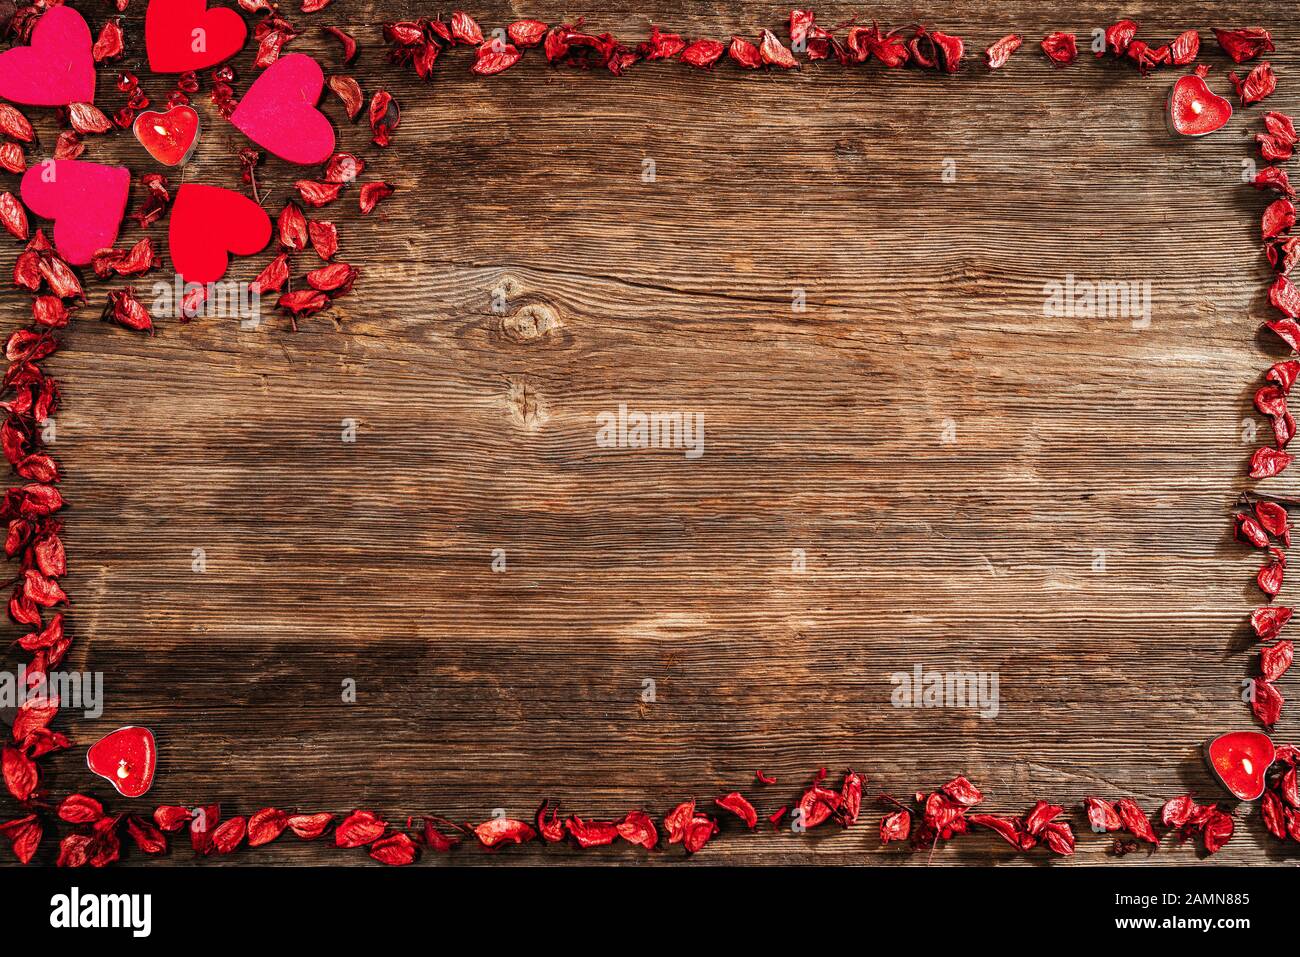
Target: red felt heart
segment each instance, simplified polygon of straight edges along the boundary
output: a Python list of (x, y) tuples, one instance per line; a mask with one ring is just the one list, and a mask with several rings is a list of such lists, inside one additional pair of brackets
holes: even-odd
[(185, 281), (204, 284), (219, 280), (227, 270), (229, 254), (247, 256), (261, 251), (271, 239), (271, 224), (266, 212), (256, 203), (239, 193), (217, 187), (195, 184), (180, 186), (173, 204), (169, 227), (169, 246), (171, 258), (176, 271)]
[(1211, 740), (1206, 746), (1206, 755), (1209, 766), (1229, 793), (1241, 800), (1250, 801), (1258, 799), (1265, 791), (1265, 775), (1275, 756), (1274, 746), (1268, 735), (1254, 731), (1240, 731), (1221, 735)]
[(176, 106), (163, 113), (148, 111), (142, 112), (132, 128), (138, 140), (155, 159), (166, 166), (177, 166), (187, 161), (197, 143), (199, 123), (198, 114), (190, 106)]
[(106, 736), (92, 746), (87, 753), (87, 762), (90, 770), (110, 781), (119, 793), (129, 798), (139, 797), (149, 791), (156, 768), (156, 753), (154, 737), (148, 729), (133, 726), (119, 729)]
[(1212, 92), (1205, 81), (1204, 75), (1198, 72), (1181, 77), (1174, 85), (1168, 100), (1168, 117), (1170, 126), (1175, 132), (1187, 136), (1202, 136), (1222, 128), (1232, 117), (1232, 105), (1228, 100)]
[(181, 73), (213, 66), (231, 57), (243, 47), (247, 36), (247, 27), (238, 13), (226, 8), (207, 9), (206, 0), (150, 0), (146, 11), (145, 40), (150, 69), (157, 73)]
[(89, 26), (79, 13), (67, 6), (54, 6), (42, 15), (32, 33), (30, 46), (19, 46), (0, 54), (0, 98), (19, 103), (38, 106), (54, 106), (93, 101), (95, 90), (95, 70)]

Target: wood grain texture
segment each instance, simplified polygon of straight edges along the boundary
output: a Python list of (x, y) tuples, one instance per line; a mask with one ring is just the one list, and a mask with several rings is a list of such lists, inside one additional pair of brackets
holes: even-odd
[[(1245, 626), (1259, 557), (1230, 541), (1229, 506), (1243, 487), (1251, 393), (1278, 349), (1253, 333), (1269, 312), (1257, 224), (1266, 200), (1240, 181), (1261, 108), (1243, 111), (1221, 135), (1176, 144), (1160, 116), (1170, 79), (1086, 59), (1058, 71), (1030, 43), (996, 75), (977, 64), (951, 78), (812, 65), (797, 74), (696, 73), (676, 64), (643, 64), (622, 79), (546, 67), (536, 50), (500, 78), (472, 78), (465, 50), (447, 55), (430, 84), (384, 65), (377, 23), (426, 11), (406, 2), (337, 0), (321, 15), (285, 14), (305, 31), (292, 45), (338, 71), (339, 51), (315, 26), (350, 25), (365, 47), (354, 72), (368, 93), (386, 86), (404, 111), (392, 149), (377, 150), (328, 98), (342, 143), (400, 191), (371, 217), (358, 216), (354, 191), (323, 213), (341, 225), (343, 257), (363, 271), (355, 293), (293, 333), (278, 315), (249, 332), (229, 318), (166, 324), (150, 339), (80, 316), (50, 367), (66, 387), (56, 449), (65, 466), (76, 666), (105, 672), (107, 713), (72, 726), (81, 747), (121, 724), (144, 724), (159, 734), (161, 770), (147, 804), (219, 801), (233, 814), (267, 806), (481, 819), (497, 808), (527, 817), (544, 795), (592, 818), (743, 788), (766, 814), (797, 795), (815, 767), (856, 768), (899, 797), (965, 772), (987, 789), (990, 810), (1020, 813), (1036, 799), (1136, 796), (1149, 810), (1174, 793), (1215, 794), (1197, 748), (1210, 734), (1253, 725), (1239, 687), (1254, 665)], [(697, 37), (779, 28), (783, 10), (750, 2), (567, 10), (495, 3), (473, 11), (485, 25), (586, 14), (593, 29), (640, 40), (654, 21)], [(1262, 23), (1276, 31), (1277, 109), (1300, 108), (1300, 32), (1286, 3), (1153, 4), (1129, 11), (1153, 39), (1200, 26), (1217, 88), (1226, 64), (1207, 28)], [(926, 863), (927, 857), (877, 845), (874, 804), (851, 833), (726, 835), (696, 863)], [(1117, 12), (1096, 4), (953, 3), (934, 22), (978, 51), (1004, 33), (1104, 27)], [(891, 673), (926, 668), (999, 673), (1001, 713), (891, 708)], [(1119, 318), (1044, 318), (1044, 284), (1069, 276), (1152, 284), (1150, 328)], [(602, 449), (595, 418), (620, 406), (703, 414), (706, 451)], [(202, 97), (202, 147), (183, 179), (239, 187), (231, 151), (244, 143)], [(528, 849), (456, 855), (457, 863), (679, 861), (680, 851)], [(221, 863), (370, 863), (364, 855), (285, 839)], [(1216, 860), (1237, 865), (1291, 860), (1241, 808), (1238, 836)], [(941, 849), (933, 863), (1042, 863), (981, 834)], [(45, 763), (54, 793), (95, 786), (76, 751)], [(86, 158), (152, 168), (129, 135), (92, 143)], [(273, 214), (300, 173), (272, 160), (258, 174)], [(1109, 841), (1084, 833), (1073, 865), (1109, 862)], [(884, 3), (870, 14), (895, 25), (930, 14), (912, 4)], [(1194, 851), (1165, 845), (1151, 862), (1194, 862)], [(24, 320), (26, 299), (5, 294), (7, 327)], [(131, 63), (141, 63), (140, 4), (133, 4)], [(827, 25), (858, 12), (841, 6), (816, 10)], [(249, 52), (238, 59), (240, 93), (251, 74)], [(345, 678), (358, 684), (356, 704), (340, 701)], [(360, 423), (355, 444), (340, 440), (346, 419)], [(760, 766), (781, 784), (752, 787)], [(1278, 738), (1300, 728), (1289, 707)], [(266, 255), (233, 270), (249, 280)]]

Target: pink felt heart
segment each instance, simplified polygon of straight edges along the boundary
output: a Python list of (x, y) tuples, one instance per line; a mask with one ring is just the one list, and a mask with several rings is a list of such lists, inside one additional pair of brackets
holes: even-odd
[(254, 142), (287, 161), (303, 165), (312, 165), (326, 160), (334, 151), (335, 135), (329, 120), (316, 108), (324, 83), (323, 71), (314, 59), (304, 54), (291, 54), (279, 58), (253, 83), (230, 118), (231, 122)]
[(198, 184), (185, 184), (180, 187), (173, 203), (169, 227), (169, 249), (175, 271), (187, 282), (206, 283), (218, 281), (226, 273), (229, 253), (247, 257), (261, 251), (271, 238), (271, 220), (260, 206), (244, 195), (221, 188)]
[(130, 173), (127, 168), (73, 160), (47, 160), (29, 168), (21, 180), (21, 196), (28, 208), (37, 216), (54, 220), (53, 239), (57, 251), (72, 265), (88, 264), (97, 250), (113, 247), (129, 196)]
[(54, 106), (93, 101), (95, 92), (95, 72), (90, 29), (82, 16), (70, 7), (60, 5), (51, 8), (41, 16), (34, 29), (29, 46), (14, 47), (0, 55), (0, 97), (16, 103), (39, 106)]

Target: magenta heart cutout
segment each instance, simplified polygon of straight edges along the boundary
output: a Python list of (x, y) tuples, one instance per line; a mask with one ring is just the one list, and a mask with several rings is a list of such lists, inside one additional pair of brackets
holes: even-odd
[(24, 203), (37, 216), (54, 220), (53, 239), (57, 250), (71, 265), (89, 264), (95, 252), (112, 246), (116, 239), (129, 194), (130, 171), (126, 168), (73, 160), (47, 160), (29, 168), (21, 180), (21, 195)]
[(329, 120), (316, 107), (323, 88), (324, 78), (319, 64), (309, 55), (291, 54), (279, 58), (253, 83), (230, 118), (231, 122), (255, 143), (287, 161), (303, 165), (311, 165), (325, 161), (334, 152), (335, 136)]
[(18, 46), (0, 54), (0, 98), (27, 105), (54, 106), (93, 101), (95, 92), (95, 70), (90, 29), (81, 15), (68, 6), (54, 6), (41, 16), (33, 31), (30, 46)]

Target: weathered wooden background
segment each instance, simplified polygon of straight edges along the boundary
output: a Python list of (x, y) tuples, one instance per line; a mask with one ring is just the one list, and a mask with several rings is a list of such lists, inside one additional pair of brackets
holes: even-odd
[[(66, 388), (56, 448), (65, 466), (76, 666), (106, 673), (106, 714), (72, 724), (78, 750), (44, 763), (54, 793), (102, 786), (81, 767), (84, 746), (115, 727), (142, 723), (159, 735), (160, 771), (146, 805), (221, 801), (228, 814), (272, 806), (481, 820), (498, 807), (527, 818), (543, 796), (592, 818), (744, 789), (765, 814), (796, 797), (818, 765), (868, 774), (868, 811), (855, 831), (745, 835), (733, 822), (696, 863), (925, 863), (927, 856), (877, 844), (875, 794), (935, 787), (962, 770), (987, 790), (989, 810), (1022, 813), (1035, 799), (1134, 796), (1151, 811), (1173, 794), (1216, 795), (1197, 749), (1210, 734), (1253, 726), (1239, 687), (1254, 665), (1244, 628), (1259, 557), (1230, 541), (1228, 508), (1245, 481), (1251, 392), (1279, 350), (1253, 332), (1269, 312), (1257, 220), (1267, 200), (1240, 181), (1261, 107), (1201, 142), (1175, 142), (1161, 119), (1171, 74), (1145, 78), (1111, 61), (1054, 69), (1033, 42), (1051, 29), (1089, 30), (1130, 14), (1153, 40), (1199, 26), (1215, 89), (1229, 89), (1209, 26), (1269, 25), (1279, 43), (1277, 109), (1300, 108), (1300, 32), (1288, 3), (954, 4), (817, 7), (819, 21), (925, 22), (965, 36), (974, 53), (1012, 29), (1032, 40), (997, 74), (974, 62), (954, 78), (820, 64), (781, 76), (644, 64), (623, 79), (546, 66), (538, 50), (500, 78), (471, 77), (468, 50), (447, 54), (431, 84), (385, 64), (378, 23), (437, 10), (407, 2), (336, 2), (320, 15), (285, 12), (304, 34), (289, 46), (343, 69), (321, 24), (352, 28), (364, 46), (354, 71), (368, 94), (384, 86), (402, 103), (402, 126), (385, 152), (327, 96), (341, 141), (400, 191), (370, 218), (358, 215), (354, 190), (322, 214), (340, 224), (343, 258), (363, 271), (354, 294), (294, 333), (278, 314), (248, 332), (229, 319), (163, 324), (153, 339), (98, 322), (87, 306), (51, 366)], [(656, 23), (697, 37), (779, 30), (788, 10), (760, 3), (571, 8), (495, 3), (471, 11), (488, 28), (519, 17), (577, 18), (636, 42)], [(1000, 714), (892, 708), (890, 673), (924, 668), (998, 673)], [(596, 416), (619, 407), (704, 414), (705, 454), (598, 448)], [(1123, 318), (1044, 318), (1044, 285), (1068, 276), (1152, 284), (1150, 328)], [(244, 143), (201, 96), (202, 146), (183, 179), (239, 187), (232, 151)], [(490, 856), (468, 848), (456, 862), (678, 862), (682, 850), (531, 848)], [(286, 838), (223, 863), (371, 863), (364, 855)], [(985, 833), (939, 849), (934, 863), (1034, 863)], [(1242, 831), (1217, 860), (1233, 864), (1291, 860), (1241, 808)], [(129, 134), (91, 142), (86, 158), (154, 168)], [(273, 159), (258, 173), (274, 214), (301, 173)], [(142, 70), (142, 0), (135, 0), (128, 59), (158, 101), (171, 84)], [(1081, 864), (1114, 859), (1076, 812)], [(1196, 852), (1167, 843), (1148, 861), (1192, 863)], [(26, 297), (4, 296), (7, 326), (23, 321)], [(110, 5), (80, 2), (97, 31)], [(240, 93), (251, 76), (251, 49), (237, 60)], [(1277, 731), (1286, 740), (1300, 727), (1292, 706)], [(231, 273), (248, 280), (270, 256), (261, 255)], [(36, 110), (47, 146), (53, 142), (51, 111)], [(756, 767), (781, 783), (754, 787)]]

